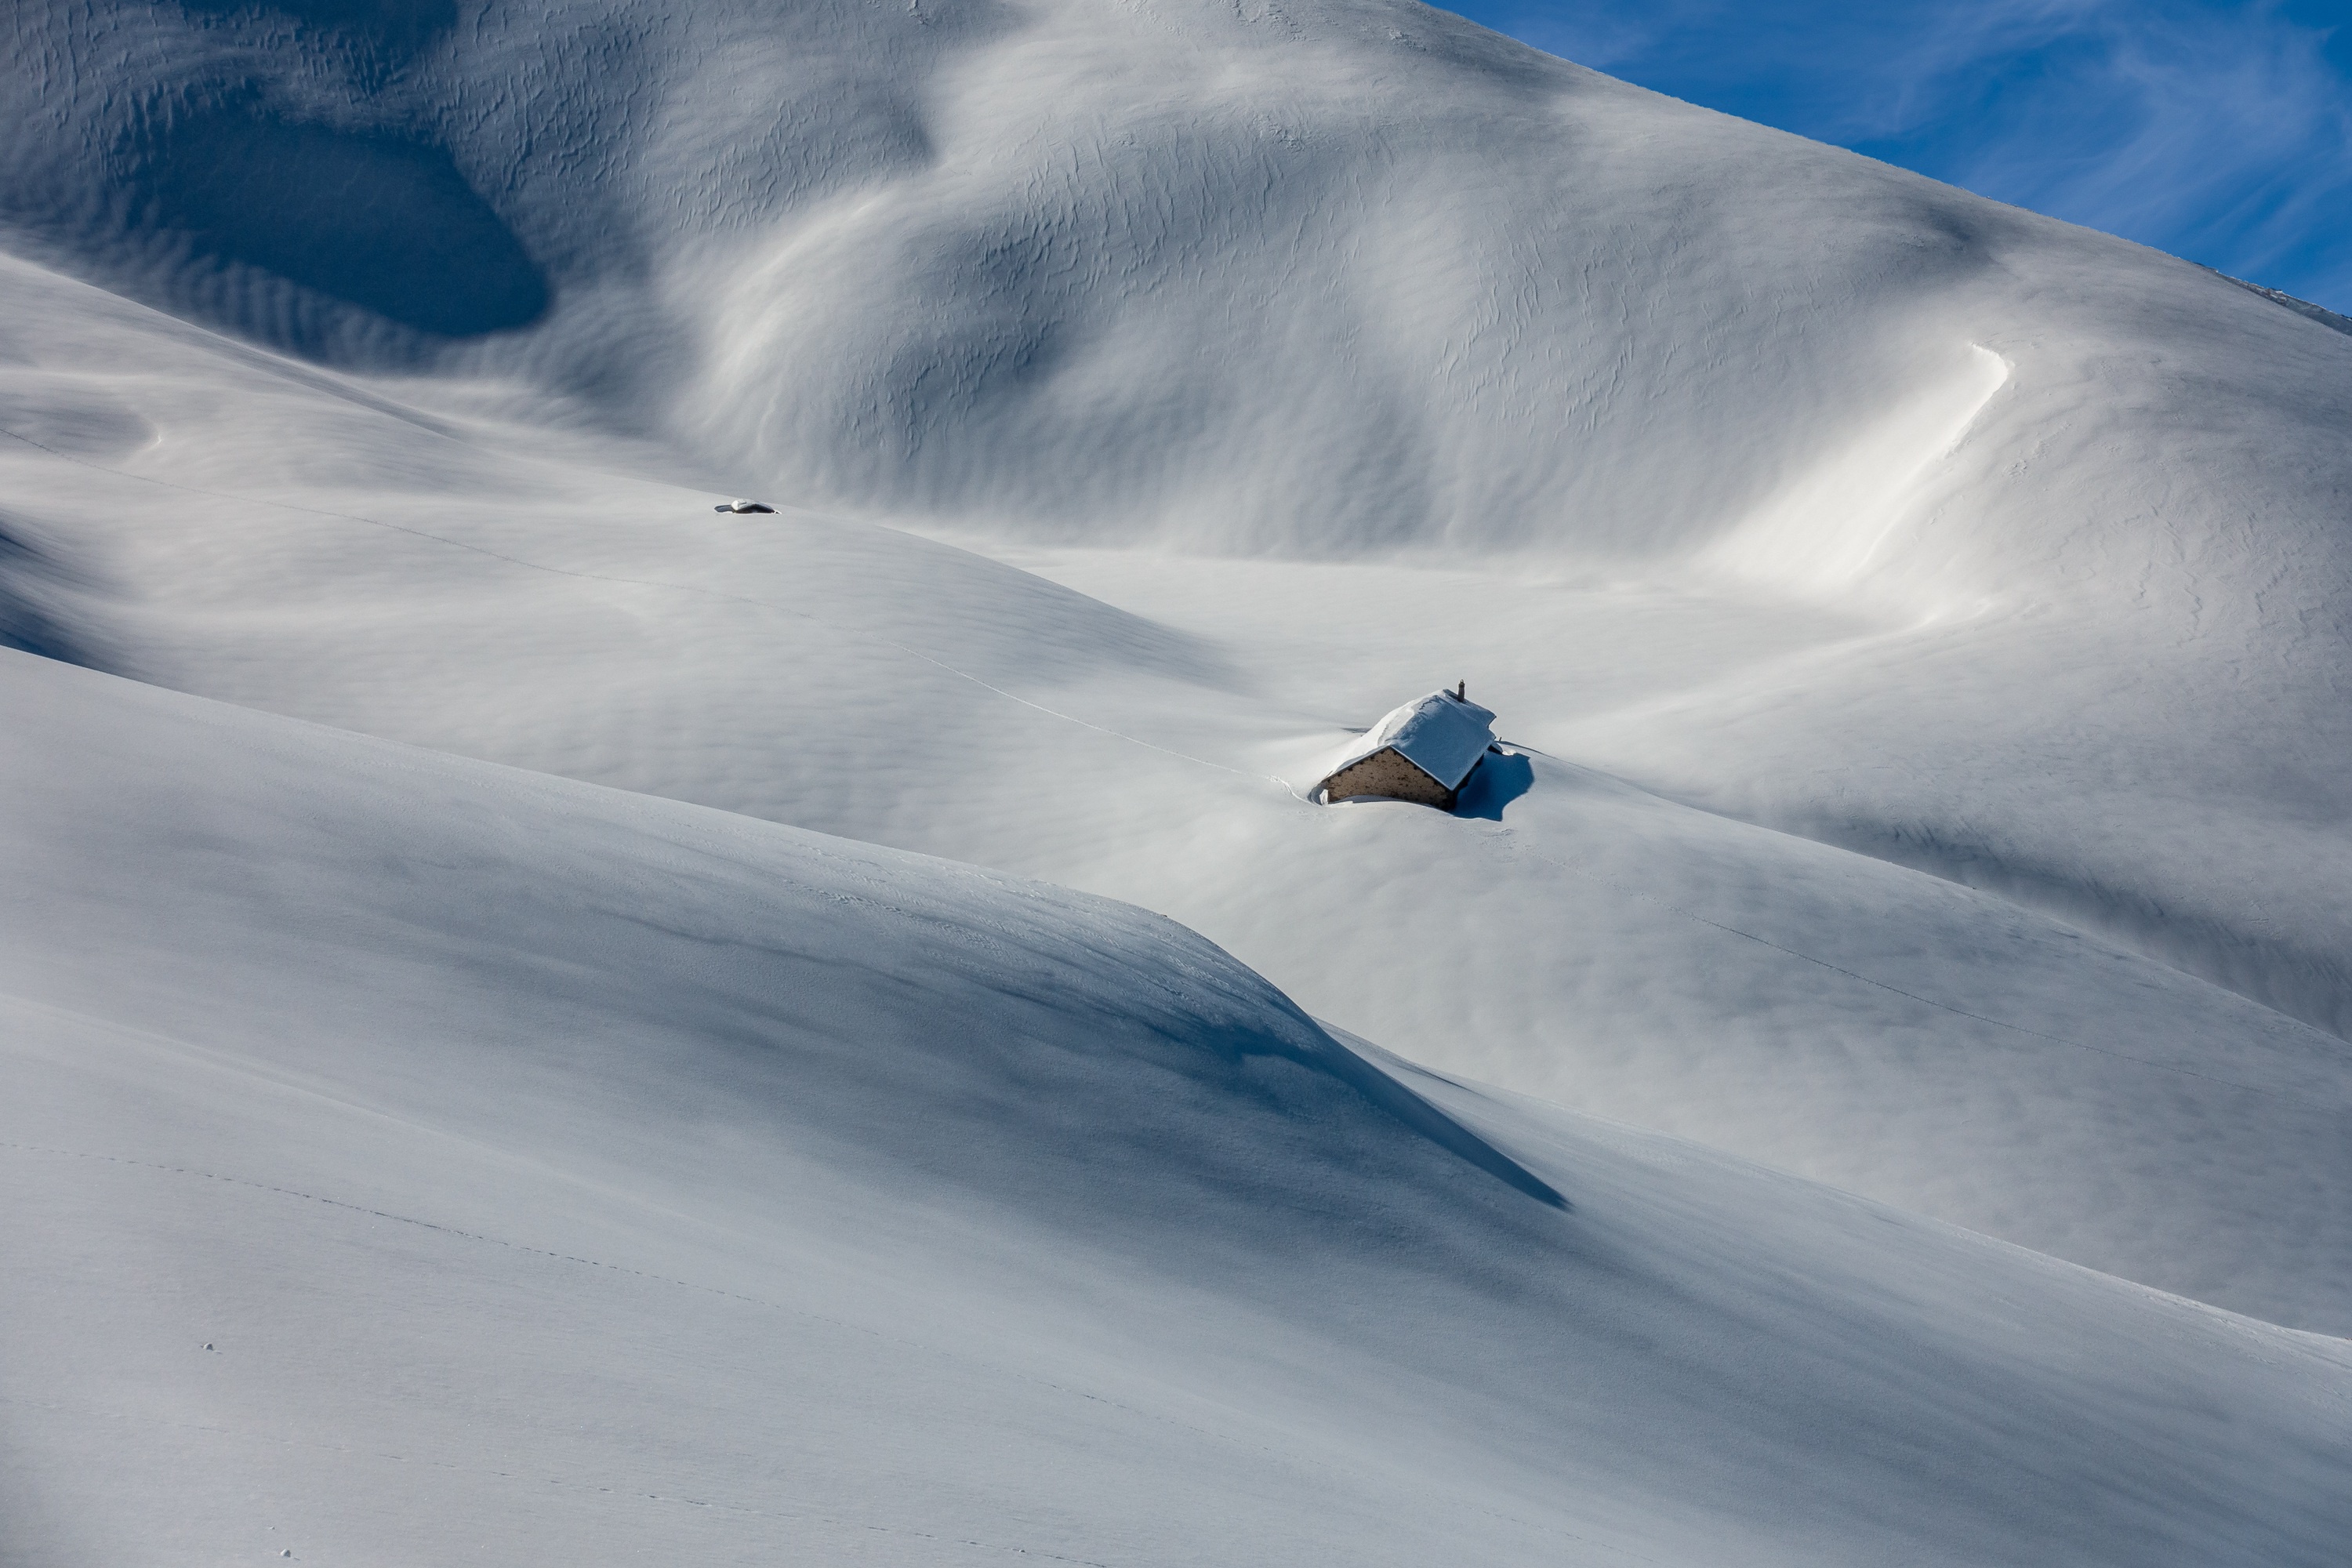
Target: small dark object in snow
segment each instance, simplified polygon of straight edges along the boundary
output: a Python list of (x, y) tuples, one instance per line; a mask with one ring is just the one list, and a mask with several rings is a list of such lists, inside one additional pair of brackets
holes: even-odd
[(737, 499), (729, 503), (722, 503), (715, 507), (714, 510), (723, 513), (774, 513), (775, 508), (751, 499)]
[(209, 1352), (215, 1350), (214, 1344), (210, 1342), (206, 1342), (202, 1348)]

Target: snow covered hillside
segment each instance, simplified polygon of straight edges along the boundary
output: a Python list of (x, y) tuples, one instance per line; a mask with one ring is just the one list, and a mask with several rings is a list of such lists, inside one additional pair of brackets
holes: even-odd
[[(783, 0), (41, 4), (10, 12), (12, 155), (0, 169), (0, 620), (13, 1256), (39, 1260), (9, 1322), (16, 1557), (559, 1556), (811, 1554), (917, 1562), (1017, 1551), (1083, 1560), (2319, 1563), (2344, 1530), (2345, 1355), (2352, 1323), (2351, 334), (2190, 265), (1641, 91), (1392, 0)], [(1454, 812), (1303, 799), (1328, 763), (1394, 703), (1462, 679), (1505, 738)]]
[(1058, 1561), (2326, 1563), (2352, 1527), (2352, 1361), (2341, 1342), (2253, 1323), (1654, 1138), (1429, 1079), (1351, 1051), (1214, 947), (1144, 912), (958, 866), (289, 723), (13, 654), (0, 654), (14, 744), (4, 758), (9, 1258), (8, 1555), (16, 1562), (457, 1561), (976, 1561), (1016, 1553)]

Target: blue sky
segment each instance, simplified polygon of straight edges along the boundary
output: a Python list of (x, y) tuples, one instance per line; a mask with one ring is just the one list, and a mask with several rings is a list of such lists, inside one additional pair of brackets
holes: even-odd
[(2006, 202), (2109, 231), (2352, 313), (2352, 0), (1986, 0), (1906, 5), (1834, 0), (1463, 0), (1447, 7), (1550, 52), (1675, 97), (1847, 147)]

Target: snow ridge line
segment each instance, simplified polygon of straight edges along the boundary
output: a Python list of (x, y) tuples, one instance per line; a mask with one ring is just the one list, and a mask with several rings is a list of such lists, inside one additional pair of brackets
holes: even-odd
[(750, 596), (696, 585), (576, 570), (543, 563), (427, 531), (363, 516), (179, 483), (95, 463), (66, 454), (13, 430), (0, 427), (0, 433), (66, 462), (116, 477), (189, 493), (360, 523), (455, 547), (530, 570), (582, 580), (660, 589), (739, 604), (795, 618), (870, 645), (888, 647), (1042, 714), (1183, 761), (1253, 781), (1271, 782), (1307, 805), (1286, 782), (1274, 775), (1257, 775), (1152, 742), (1024, 698), (912, 647), (801, 610)]

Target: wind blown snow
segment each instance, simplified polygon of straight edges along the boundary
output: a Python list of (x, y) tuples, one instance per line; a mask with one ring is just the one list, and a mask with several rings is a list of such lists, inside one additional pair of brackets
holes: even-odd
[[(2350, 337), (2196, 267), (1646, 93), (1392, 0), (824, 3), (65, 5), (13, 15), (15, 152), (0, 184), (0, 638), (8, 1371), (0, 1485), (7, 1562), (824, 1561), (2335, 1563), (2352, 1531), (2352, 820)], [(1465, 676), (1503, 738), (1453, 811), (1308, 804), (1319, 771), (1402, 698)]]

